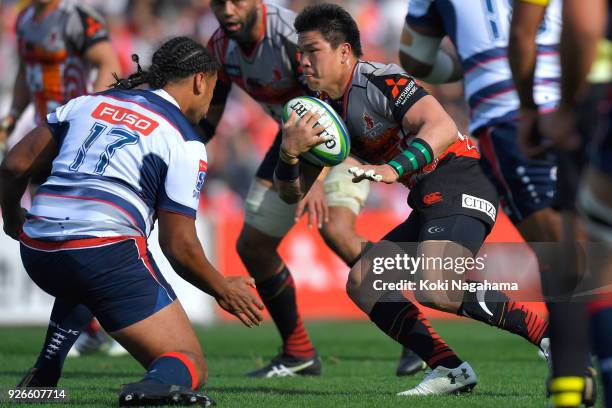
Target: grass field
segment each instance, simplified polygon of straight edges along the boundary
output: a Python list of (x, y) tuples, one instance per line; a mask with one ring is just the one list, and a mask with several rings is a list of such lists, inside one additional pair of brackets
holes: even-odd
[[(279, 343), (274, 327), (269, 324), (250, 330), (237, 325), (222, 325), (198, 329), (211, 372), (205, 391), (223, 407), (381, 407), (402, 406), (414, 408), (424, 407), (465, 408), (545, 407), (544, 380), (547, 372), (546, 363), (537, 356), (536, 349), (519, 337), (479, 324), (462, 321), (436, 321), (434, 326), (460, 356), (471, 363), (479, 378), (479, 383), (472, 395), (408, 399), (395, 397), (396, 392), (407, 389), (418, 383), (423, 375), (401, 379), (394, 376), (395, 365), (400, 351), (399, 346), (383, 335), (369, 322), (310, 322), (307, 326), (323, 358), (323, 376), (319, 378), (291, 378), (267, 380), (246, 379), (243, 374), (273, 356)], [(60, 385), (67, 390), (71, 400), (69, 406), (89, 406), (104, 407), (116, 405), (116, 393), (120, 384), (137, 380), (144, 370), (130, 357), (112, 358), (97, 354), (67, 361)], [(44, 337), (44, 327), (29, 328), (0, 328), (0, 390), (14, 386), (26, 369), (31, 366)]]

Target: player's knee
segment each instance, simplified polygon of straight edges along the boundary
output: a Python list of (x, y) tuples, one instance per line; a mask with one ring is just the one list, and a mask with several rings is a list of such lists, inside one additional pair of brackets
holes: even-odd
[(359, 268), (353, 268), (350, 272), (346, 284), (346, 291), (350, 299), (358, 306), (360, 306), (360, 301), (359, 303), (362, 281), (361, 276), (359, 272)]
[(415, 290), (414, 293), (415, 298), (418, 302), (424, 306), (431, 308), (438, 309), (441, 305), (442, 302), (434, 292), (425, 290)]
[(350, 239), (355, 233), (352, 226), (347, 224), (344, 220), (337, 218), (332, 217), (329, 221), (323, 224), (323, 227), (320, 232), (326, 243), (331, 245), (334, 247), (340, 246), (343, 243)]

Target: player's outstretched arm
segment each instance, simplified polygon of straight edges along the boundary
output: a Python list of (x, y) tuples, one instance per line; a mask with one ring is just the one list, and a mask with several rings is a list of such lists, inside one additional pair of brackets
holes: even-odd
[(533, 89), (537, 52), (536, 36), (540, 25), (544, 17), (546, 8), (546, 4), (536, 4), (522, 0), (515, 0), (513, 3), (513, 10), (509, 36), (508, 53), (510, 66), (522, 109), (535, 109), (537, 114), (537, 107), (534, 101), (533, 94)]
[(434, 97), (427, 95), (417, 101), (404, 115), (402, 119), (402, 127), (416, 136), (405, 150), (386, 164), (358, 166), (350, 168), (349, 172), (354, 176), (353, 182), (358, 182), (366, 180), (391, 184), (408, 174), (417, 172), (430, 163), (447, 149), (451, 145), (457, 141), (458, 130), (454, 122)]
[(560, 109), (572, 114), (578, 100), (580, 92), (584, 90), (586, 83), (586, 79), (596, 55), (598, 41), (602, 38), (606, 25), (608, 14), (606, 0), (594, 0), (587, 2), (576, 0), (563, 0), (563, 26), (561, 38), (560, 55), (562, 68), (561, 95)]
[(428, 143), (433, 152), (432, 160), (440, 155), (451, 145), (457, 141), (458, 130), (456, 124), (436, 99), (430, 95), (426, 95), (418, 101), (407, 111), (402, 120), (402, 124), (405, 129), (412, 134)]
[(159, 234), (160, 247), (176, 272), (184, 279), (203, 291), (214, 297), (222, 308), (238, 317), (246, 326), (251, 327), (260, 323), (263, 319), (260, 310), (263, 310), (264, 306), (251, 289), (255, 287), (254, 279), (245, 277), (223, 277), (208, 261), (196, 233), (195, 224), (193, 218), (163, 210), (158, 210)]
[(57, 153), (57, 144), (48, 126), (38, 126), (30, 132), (10, 151), (0, 167), (0, 197), (5, 233), (16, 240), (25, 220), (23, 210), (20, 204), (21, 199), (27, 188), (29, 180), (32, 175), (50, 168), (51, 164)]
[(536, 36), (545, 14), (547, 1), (535, 2), (523, 0), (515, 0), (513, 4), (513, 11), (509, 37), (508, 52), (509, 61), (515, 86), (520, 100), (520, 119), (518, 137), (523, 152), (529, 156), (536, 156), (543, 153), (544, 149), (538, 127), (539, 112), (533, 96), (533, 91), (537, 53)]
[(94, 92), (99, 92), (108, 89), (115, 81), (113, 74), (121, 75), (121, 68), (117, 54), (110, 41), (107, 40), (96, 43), (86, 50), (85, 57), (88, 62), (97, 69), (97, 75), (93, 84)]
[(328, 141), (331, 137), (322, 133), (327, 126), (320, 123), (320, 114), (310, 111), (299, 119), (294, 111), (283, 126), (283, 140), (280, 147), (280, 156), (274, 174), (274, 183), (281, 199), (290, 204), (298, 203), (306, 194), (323, 169), (300, 161), (299, 156), (314, 146)]

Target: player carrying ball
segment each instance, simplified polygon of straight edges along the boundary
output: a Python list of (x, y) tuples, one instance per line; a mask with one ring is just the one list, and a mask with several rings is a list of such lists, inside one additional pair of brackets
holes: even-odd
[[(410, 186), (411, 191), (407, 201), (413, 210), (408, 219), (386, 235), (374, 249), (388, 247), (401, 242), (419, 242), (418, 251), (426, 256), (475, 256), (495, 222), (498, 202), (495, 190), (482, 173), (478, 164), (479, 152), (468, 139), (458, 134), (457, 127), (438, 102), (397, 66), (359, 60), (361, 54), (360, 35), (356, 23), (344, 9), (328, 3), (304, 8), (295, 21), (304, 74), (309, 87), (320, 92), (322, 99), (327, 100), (344, 119), (351, 138), (352, 154), (373, 165), (351, 168), (355, 183), (366, 179), (388, 183), (401, 182)], [(476, 385), (476, 376), (470, 365), (460, 359), (423, 318), (418, 308), (398, 291), (373, 292), (368, 276), (363, 276), (361, 271), (368, 271), (367, 258), (362, 258), (351, 271), (347, 285), (348, 294), (379, 328), (395, 340), (415, 351), (433, 370), (419, 385), (399, 395), (432, 395), (453, 393), (470, 390)], [(538, 347), (548, 331), (546, 322), (523, 305), (512, 301), (501, 291), (464, 292), (454, 301), (443, 293), (424, 292), (416, 293), (418, 299), (431, 307), (469, 317), (520, 335)], [(279, 162), (275, 171), (275, 178), (280, 197), (289, 202), (296, 202), (307, 192), (321, 170), (300, 160), (298, 156), (322, 141), (318, 134), (324, 129), (317, 123), (318, 116), (308, 112), (299, 121), (293, 116), (284, 126)], [(365, 116), (376, 124), (375, 131), (367, 131)], [(421, 276), (426, 279), (441, 271), (421, 270)]]

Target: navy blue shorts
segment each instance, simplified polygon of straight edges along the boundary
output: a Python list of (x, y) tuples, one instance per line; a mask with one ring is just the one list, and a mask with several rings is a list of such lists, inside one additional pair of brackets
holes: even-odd
[(557, 169), (556, 159), (551, 155), (546, 159), (531, 159), (522, 154), (518, 144), (517, 135), (517, 122), (507, 122), (480, 129), (474, 134), (478, 138), (481, 155), (480, 165), (483, 171), (495, 186), (500, 197), (500, 204), (513, 223), (517, 224), (537, 211), (552, 206), (556, 191)]
[(24, 266), (31, 279), (44, 291), (55, 297), (69, 302), (83, 304), (88, 307), (107, 332), (112, 332), (127, 327), (148, 317), (172, 303), (177, 298), (171, 287), (165, 280), (147, 248), (145, 238), (95, 238), (58, 242), (37, 240), (21, 235), (21, 255)]

